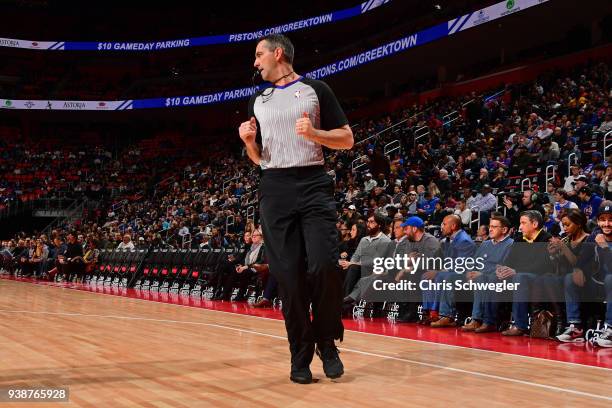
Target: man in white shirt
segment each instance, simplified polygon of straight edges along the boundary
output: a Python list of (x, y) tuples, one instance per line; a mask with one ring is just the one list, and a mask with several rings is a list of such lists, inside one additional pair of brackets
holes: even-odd
[(178, 235), (181, 237), (183, 237), (187, 235), (189, 235), (189, 229), (183, 222), (182, 225), (179, 231), (178, 230)]
[(376, 181), (372, 179), (372, 174), (370, 173), (366, 173), (365, 177), (364, 186), (364, 192), (368, 194), (372, 191), (373, 188), (377, 186), (377, 182)]
[(121, 249), (134, 250), (135, 248), (134, 244), (131, 239), (131, 236), (128, 234), (124, 234), (122, 242), (118, 245), (117, 249)]
[(570, 193), (574, 191), (574, 183), (576, 182), (576, 178), (580, 175), (580, 167), (577, 165), (572, 165), (570, 168), (570, 173), (571, 174), (566, 177), (563, 189), (567, 192)]
[(492, 189), (488, 184), (483, 185), (481, 193), (478, 193), (474, 199), (471, 204), (472, 207), (478, 207), (475, 211), (488, 212), (496, 208), (497, 202), (497, 198), (491, 193)]

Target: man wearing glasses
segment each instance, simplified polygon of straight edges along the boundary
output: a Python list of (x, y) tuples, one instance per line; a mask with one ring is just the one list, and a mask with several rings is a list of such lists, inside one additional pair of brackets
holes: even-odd
[[(497, 265), (503, 264), (507, 256), (514, 241), (509, 235), (510, 233), (511, 225), (508, 219), (502, 216), (495, 215), (491, 217), (489, 225), (489, 235), (490, 239), (483, 242), (476, 251), (474, 257), (484, 259), (484, 269), (476, 271), (468, 271), (465, 279), (477, 282), (498, 282), (496, 274)], [(480, 290), (474, 291), (474, 298), (471, 319), (469, 323), (461, 327), (461, 331), (480, 333), (484, 333), (497, 331), (497, 306), (498, 302), (493, 298), (496, 292)]]
[(417, 203), (418, 205), (417, 196), (417, 192), (415, 191), (410, 191), (408, 194), (408, 199), (406, 204), (407, 210), (407, 214), (408, 216), (412, 216), (417, 215)]

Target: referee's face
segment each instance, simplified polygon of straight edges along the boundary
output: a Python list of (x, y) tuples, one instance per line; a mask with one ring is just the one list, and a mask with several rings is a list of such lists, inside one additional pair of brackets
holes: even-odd
[(277, 62), (275, 56), (275, 51), (270, 50), (269, 43), (265, 40), (259, 42), (256, 47), (255, 56), (254, 67), (260, 71), (261, 76), (263, 80), (270, 81), (273, 76), (272, 74), (275, 69)]

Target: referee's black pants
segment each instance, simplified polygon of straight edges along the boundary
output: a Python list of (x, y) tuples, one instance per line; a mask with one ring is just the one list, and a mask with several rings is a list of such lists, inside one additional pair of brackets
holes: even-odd
[[(278, 281), (283, 313), (289, 342), (293, 367), (302, 368), (308, 366), (312, 361), (315, 343), (327, 340), (342, 339), (344, 330), (341, 319), (342, 307), (342, 281), (339, 267), (338, 240), (336, 225), (337, 216), (335, 202), (333, 198), (334, 182), (321, 166), (311, 166), (285, 169), (264, 169), (259, 188), (260, 200), (260, 215), (266, 251), (271, 273)], [(312, 320), (308, 309), (312, 301)]]

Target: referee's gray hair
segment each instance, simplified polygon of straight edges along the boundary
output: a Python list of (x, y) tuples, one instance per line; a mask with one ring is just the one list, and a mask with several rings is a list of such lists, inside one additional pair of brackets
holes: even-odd
[(265, 41), (269, 44), (267, 48), (271, 51), (273, 51), (277, 48), (281, 48), (286, 61), (292, 65), (294, 57), (294, 47), (292, 43), (288, 37), (282, 34), (269, 34), (259, 39), (258, 42)]

